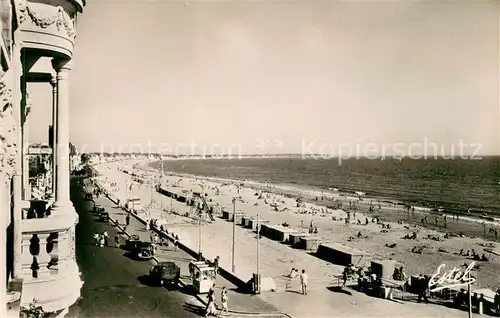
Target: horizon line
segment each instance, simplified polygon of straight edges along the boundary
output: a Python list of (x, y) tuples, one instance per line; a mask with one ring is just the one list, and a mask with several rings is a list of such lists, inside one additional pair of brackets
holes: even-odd
[(474, 158), (479, 159), (482, 157), (500, 157), (500, 154), (462, 154), (458, 155), (452, 154), (443, 154), (439, 155), (435, 154), (426, 154), (400, 155), (389, 155), (379, 154), (345, 157), (339, 156), (325, 155), (317, 153), (315, 154), (287, 153), (275, 153), (257, 154), (255, 153), (239, 154), (234, 155), (230, 154), (223, 155), (211, 154), (206, 155), (200, 154), (177, 154), (148, 153), (104, 152), (97, 152), (84, 152), (79, 154), (115, 156), (131, 155), (140, 156), (160, 156), (172, 158), (180, 158), (191, 157), (211, 159), (224, 158), (253, 157), (277, 157), (281, 156), (298, 157), (313, 157), (327, 159), (341, 158), (346, 159), (357, 159), (364, 158), (368, 159), (374, 157), (378, 158), (415, 159), (411, 157), (422, 157), (420, 159), (438, 158), (449, 159), (467, 159)]

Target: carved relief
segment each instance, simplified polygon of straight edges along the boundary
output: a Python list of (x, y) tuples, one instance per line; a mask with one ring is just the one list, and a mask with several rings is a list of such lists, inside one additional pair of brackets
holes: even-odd
[(76, 34), (74, 26), (74, 18), (71, 18), (61, 6), (57, 6), (57, 12), (55, 15), (48, 17), (40, 17), (29, 5), (26, 1), (20, 1), (19, 6), (19, 16), (21, 25), (29, 19), (32, 23), (41, 28), (46, 29), (54, 24), (59, 32), (64, 31), (70, 39), (74, 39)]
[(13, 177), (15, 170), (16, 150), (17, 152), (16, 143), (16, 132), (15, 134), (16, 124), (13, 112), (12, 101), (12, 92), (7, 82), (7, 78), (6, 73), (0, 70), (0, 171), (3, 171), (9, 177)]

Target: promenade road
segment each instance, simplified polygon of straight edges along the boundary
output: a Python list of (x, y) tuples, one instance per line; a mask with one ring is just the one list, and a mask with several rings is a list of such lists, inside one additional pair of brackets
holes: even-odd
[[(76, 228), (76, 255), (80, 270), (83, 274), (84, 284), (82, 290), (82, 298), (71, 307), (67, 317), (198, 317), (204, 313), (202, 304), (194, 297), (180, 290), (174, 290), (170, 291), (165, 288), (148, 286), (141, 283), (140, 277), (147, 274), (154, 262), (132, 260), (124, 255), (124, 250), (113, 246), (100, 248), (95, 246), (92, 236), (95, 232), (101, 233), (107, 229), (112, 242), (117, 230), (112, 224), (95, 221), (95, 216), (89, 212), (92, 206), (92, 202), (83, 200), (84, 196), (81, 186), (77, 184), (76, 180), (72, 178), (71, 187), (71, 198), (79, 217), (79, 222)], [(108, 210), (116, 208), (109, 200), (101, 200), (101, 204)], [(126, 238), (122, 238), (123, 244)]]

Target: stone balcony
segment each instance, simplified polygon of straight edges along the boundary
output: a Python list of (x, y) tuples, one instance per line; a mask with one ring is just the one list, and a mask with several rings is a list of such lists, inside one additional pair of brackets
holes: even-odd
[(22, 240), (21, 245), (21, 276), (23, 280), (23, 291), (20, 305), (26, 307), (35, 299), (47, 311), (54, 312), (71, 306), (79, 297), (82, 283), (75, 257), (75, 226), (78, 221), (78, 216), (72, 207), (57, 211), (57, 214), (50, 214), (49, 209), (40, 213), (40, 201), (36, 201), (38, 210), (33, 212), (34, 208), (33, 201), (30, 208), (23, 209), (23, 216), (21, 223)]
[(76, 30), (76, 21), (77, 13), (81, 13), (85, 4), (85, 0), (18, 0), (18, 11), (20, 24), (19, 28), (23, 41), (23, 48), (27, 49), (40, 51), (40, 55), (59, 57), (72, 57), (75, 42)]

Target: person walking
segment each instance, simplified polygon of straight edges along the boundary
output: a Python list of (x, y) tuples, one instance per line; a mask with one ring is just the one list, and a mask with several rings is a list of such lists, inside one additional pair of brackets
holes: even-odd
[(228, 309), (228, 299), (227, 290), (225, 286), (222, 288), (221, 295), (221, 300), (222, 306), (220, 314), (222, 316), (224, 311), (228, 316), (230, 315)]
[(97, 232), (93, 235), (93, 236), (96, 246), (99, 246), (100, 236)]
[(119, 248), (120, 246), (120, 238), (118, 234), (116, 234), (114, 238), (116, 248)]
[(430, 279), (426, 274), (424, 277), (419, 280), (418, 287), (418, 302), (422, 302), (422, 298), (426, 303), (429, 303), (428, 296), (427, 298), (428, 288), (428, 284)]
[(302, 288), (302, 294), (304, 295), (308, 294), (307, 293), (308, 275), (307, 274), (303, 268), (301, 275), (300, 273), (300, 280)]
[(342, 274), (343, 279), (343, 283), (342, 287), (345, 287), (347, 282), (348, 276), (348, 267), (345, 267)]
[(103, 234), (101, 234), (99, 238), (99, 247), (103, 248), (102, 247), (104, 246), (105, 242), (105, 238)]
[(126, 222), (126, 226), (129, 226), (130, 222), (130, 213), (128, 213), (125, 220)]
[(188, 266), (191, 280), (195, 279), (194, 278), (194, 265), (193, 261), (191, 261)]
[(104, 230), (103, 234), (102, 232), (102, 236), (104, 237), (104, 245), (107, 246), (108, 246), (108, 242), (109, 236), (107, 230)]
[(285, 289), (288, 290), (290, 290), (293, 286), (293, 281), (298, 275), (298, 269), (292, 268), (292, 269), (287, 278), (286, 283)]
[(219, 266), (219, 256), (215, 256), (217, 257), (215, 258), (213, 263), (214, 269), (214, 273), (216, 279), (217, 277)]
[(178, 249), (178, 243), (179, 239), (177, 235), (175, 235), (174, 240), (174, 250), (177, 251)]
[(494, 308), (496, 316), (500, 317), (500, 289), (498, 289), (494, 297)]
[(209, 290), (208, 294), (207, 295), (208, 302), (207, 302), (205, 317), (207, 317), (210, 315), (212, 315), (216, 316), (215, 299), (214, 300), (215, 292), (215, 284), (213, 284), (213, 285)]

